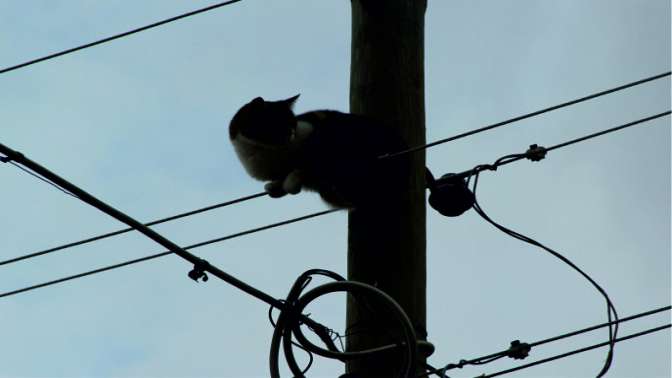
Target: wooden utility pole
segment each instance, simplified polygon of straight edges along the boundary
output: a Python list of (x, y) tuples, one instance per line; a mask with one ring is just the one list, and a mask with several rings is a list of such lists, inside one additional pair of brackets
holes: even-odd
[[(425, 144), (424, 103), (424, 18), (427, 0), (352, 0), (352, 30), (350, 96), (350, 112), (357, 114), (363, 114), (383, 121), (401, 135), (409, 146)], [(350, 211), (348, 230), (348, 279), (374, 285), (391, 296), (402, 306), (413, 323), (419, 339), (426, 339), (426, 251), (425, 158), (424, 150), (403, 156), (410, 161), (407, 181), (398, 187), (389, 187), (396, 201)], [(370, 316), (355, 299), (349, 298), (347, 306), (347, 331), (356, 333), (347, 338), (347, 350), (354, 351), (384, 345), (391, 341), (390, 330), (378, 330), (372, 334), (366, 323), (371, 321)], [(398, 373), (398, 361), (401, 355), (388, 355), (351, 361), (346, 364), (347, 377), (395, 377)]]

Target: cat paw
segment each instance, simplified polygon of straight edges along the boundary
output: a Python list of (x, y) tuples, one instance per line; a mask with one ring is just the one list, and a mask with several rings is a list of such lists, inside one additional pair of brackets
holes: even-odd
[(283, 183), (280, 181), (272, 181), (265, 184), (264, 188), (270, 197), (274, 198), (278, 198), (282, 197), (288, 193), (283, 189)]
[(296, 170), (288, 175), (285, 179), (282, 184), (282, 189), (286, 192), (292, 194), (297, 194), (301, 191), (302, 185), (302, 176), (300, 171)]

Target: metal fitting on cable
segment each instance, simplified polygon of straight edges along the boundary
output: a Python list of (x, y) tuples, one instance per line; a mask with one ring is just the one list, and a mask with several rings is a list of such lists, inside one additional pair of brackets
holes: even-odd
[(516, 359), (523, 359), (528, 356), (531, 349), (531, 345), (527, 343), (522, 343), (518, 340), (512, 341), (509, 349), (507, 350), (506, 355), (511, 358)]
[(197, 282), (201, 279), (204, 283), (208, 281), (208, 277), (205, 272), (209, 264), (206, 260), (201, 260), (195, 264), (193, 269), (188, 273), (188, 277)]
[(547, 149), (546, 148), (542, 146), (538, 146), (537, 144), (532, 144), (526, 152), (525, 155), (526, 158), (532, 161), (539, 161), (544, 159), (547, 153)]

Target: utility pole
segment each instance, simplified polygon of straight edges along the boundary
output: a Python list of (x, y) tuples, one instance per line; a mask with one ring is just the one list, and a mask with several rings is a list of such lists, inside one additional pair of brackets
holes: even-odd
[[(351, 113), (367, 115), (383, 121), (401, 135), (409, 146), (425, 144), (424, 103), (424, 17), (427, 0), (351, 0), (352, 13), (351, 75), (350, 82), (350, 109)], [(394, 298), (403, 308), (413, 323), (419, 339), (426, 340), (426, 243), (425, 150), (399, 157), (411, 162), (406, 182), (398, 187), (389, 187), (397, 201), (350, 211), (348, 222), (348, 279), (374, 285)], [(347, 305), (347, 330), (356, 334), (347, 337), (347, 350), (355, 351), (389, 344), (394, 330), (379, 330), (373, 334), (366, 330), (367, 314), (359, 302), (350, 296)], [(395, 377), (398, 373), (398, 362), (402, 354), (386, 354), (378, 357), (353, 360), (346, 364), (346, 377)]]

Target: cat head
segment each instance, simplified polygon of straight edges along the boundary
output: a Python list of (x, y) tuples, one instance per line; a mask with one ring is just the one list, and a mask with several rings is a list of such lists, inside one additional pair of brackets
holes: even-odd
[(232, 141), (239, 134), (248, 138), (264, 143), (276, 145), (288, 144), (294, 132), (297, 122), (294, 114), (292, 108), (299, 95), (287, 99), (278, 101), (267, 101), (260, 97), (254, 99), (245, 105), (235, 114), (230, 123), (229, 130), (229, 134)]

